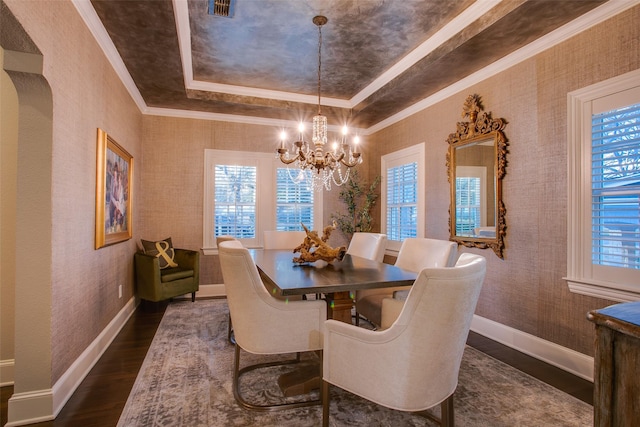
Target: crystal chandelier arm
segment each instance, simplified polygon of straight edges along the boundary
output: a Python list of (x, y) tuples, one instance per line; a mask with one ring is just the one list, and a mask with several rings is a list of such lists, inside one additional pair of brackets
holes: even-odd
[(353, 160), (349, 161), (345, 159), (344, 158), (344, 154), (340, 160), (341, 163), (350, 168), (355, 166), (361, 162), (361, 160), (360, 153), (351, 153), (353, 154), (349, 157)]

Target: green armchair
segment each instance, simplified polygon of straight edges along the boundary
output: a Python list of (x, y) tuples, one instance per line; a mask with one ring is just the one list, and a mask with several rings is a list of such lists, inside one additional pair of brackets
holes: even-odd
[(144, 300), (155, 302), (161, 301), (189, 293), (192, 293), (192, 301), (195, 301), (195, 294), (199, 287), (199, 251), (174, 248), (174, 261), (179, 266), (161, 269), (159, 258), (155, 256), (138, 252), (134, 256), (137, 292), (139, 297)]

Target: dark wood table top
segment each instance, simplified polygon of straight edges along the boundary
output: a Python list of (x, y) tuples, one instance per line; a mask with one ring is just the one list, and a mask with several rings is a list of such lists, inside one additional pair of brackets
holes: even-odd
[(291, 250), (273, 250), (251, 249), (250, 252), (263, 280), (279, 289), (281, 296), (317, 293), (330, 293), (368, 289), (412, 285), (418, 274), (394, 266), (347, 254), (342, 261), (336, 261), (329, 263), (322, 261), (306, 264), (297, 264), (292, 261), (295, 255)]

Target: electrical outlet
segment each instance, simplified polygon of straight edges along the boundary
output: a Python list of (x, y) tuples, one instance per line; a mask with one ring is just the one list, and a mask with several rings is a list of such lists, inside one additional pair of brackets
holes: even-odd
[(118, 297), (121, 298), (122, 298), (123, 294), (123, 285), (119, 285), (118, 290)]

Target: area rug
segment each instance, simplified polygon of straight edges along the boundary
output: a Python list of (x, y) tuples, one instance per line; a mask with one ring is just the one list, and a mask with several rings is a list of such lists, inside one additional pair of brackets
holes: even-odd
[[(273, 412), (257, 412), (244, 409), (237, 404), (232, 394), (232, 376), (234, 348), (227, 340), (228, 307), (225, 299), (173, 302), (168, 307), (147, 354), (119, 421), (118, 427), (144, 427), (161, 426), (168, 427), (249, 426), (320, 426), (322, 410), (320, 406)], [(462, 363), (458, 387), (455, 393), (455, 420), (457, 426), (505, 427), (520, 426), (591, 426), (593, 422), (593, 407), (472, 348), (466, 347)], [(418, 415), (391, 410), (372, 403), (335, 387), (331, 387), (330, 426), (436, 426), (434, 422)], [(282, 397), (275, 378), (288, 368), (279, 367), (243, 375), (241, 386), (242, 392), (249, 401), (273, 403), (297, 399)], [(254, 356), (242, 352), (242, 365), (267, 360), (266, 356)], [(439, 407), (432, 411), (438, 415)]]

